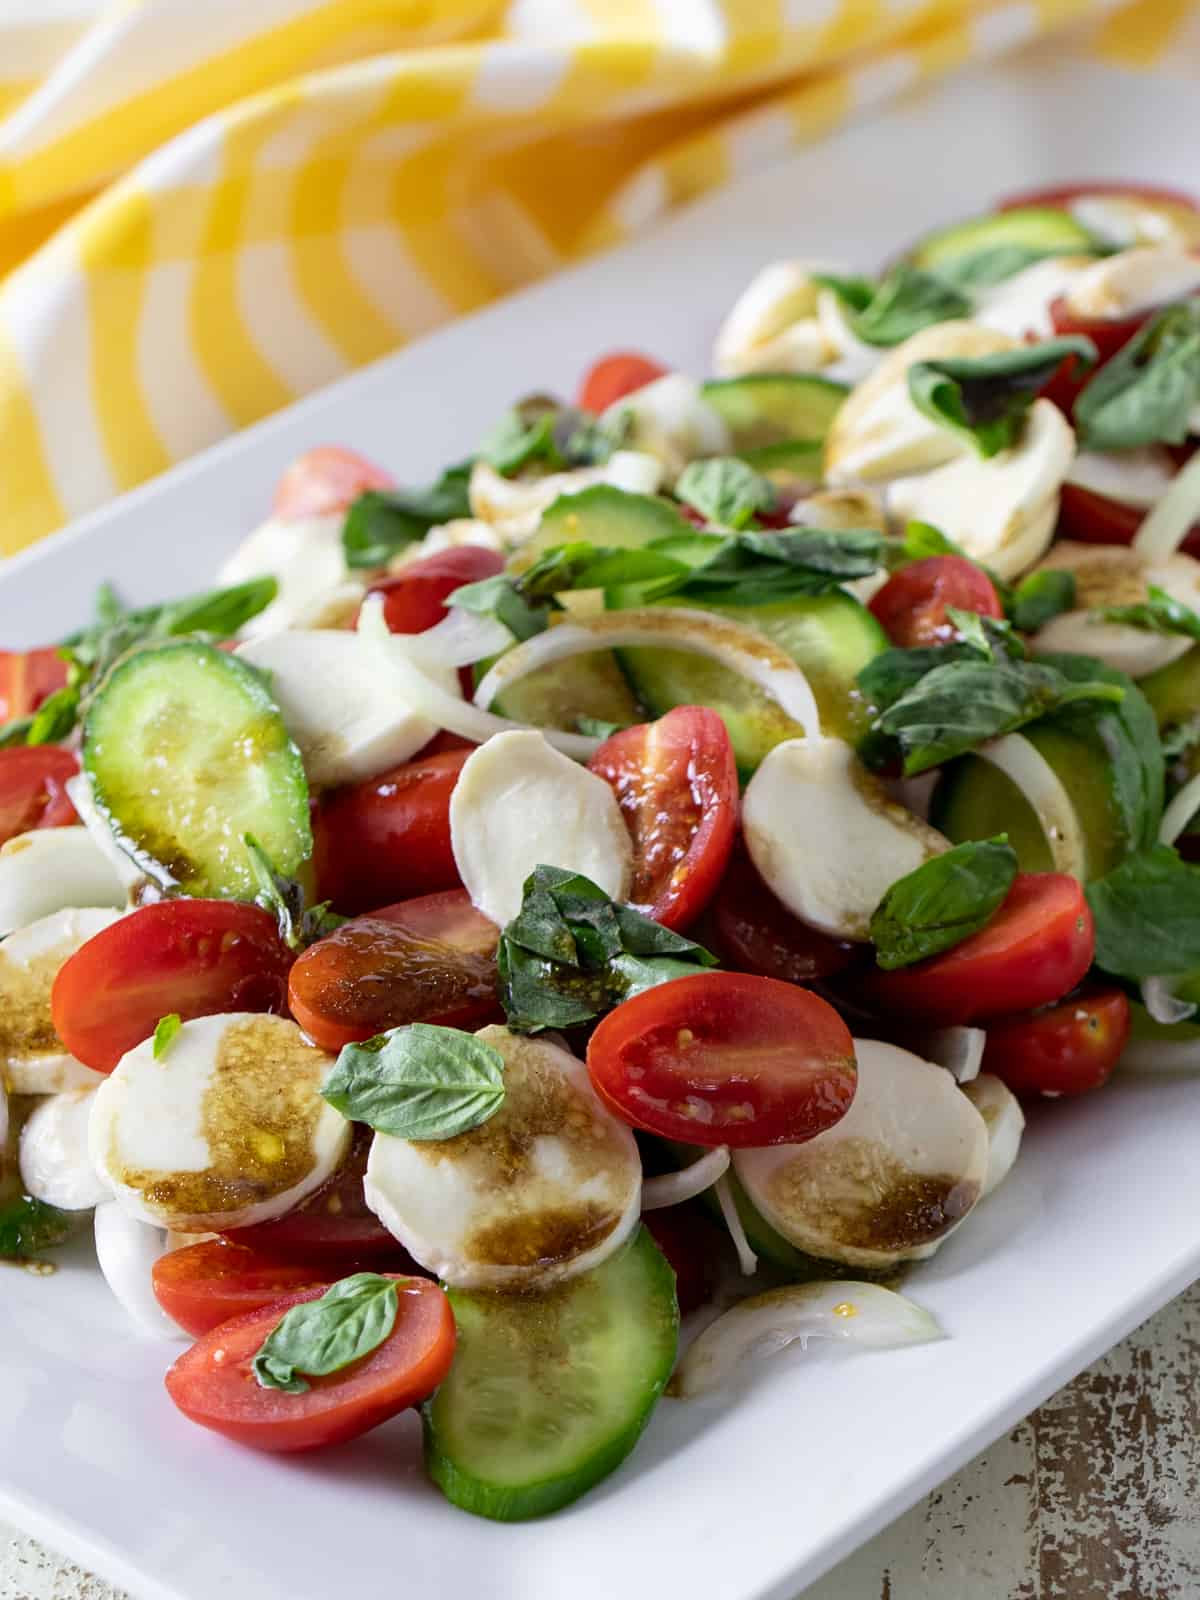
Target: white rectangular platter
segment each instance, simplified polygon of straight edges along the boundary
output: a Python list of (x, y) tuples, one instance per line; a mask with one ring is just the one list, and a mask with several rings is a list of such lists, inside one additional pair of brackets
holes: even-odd
[[(706, 1407), (664, 1401), (635, 1457), (584, 1502), (548, 1521), (520, 1526), (489, 1525), (452, 1510), (422, 1478), (417, 1421), (410, 1416), (321, 1459), (281, 1461), (242, 1452), (180, 1419), (161, 1390), (172, 1349), (134, 1334), (81, 1248), (53, 1278), (0, 1271), (0, 1513), (147, 1600), (316, 1600), (339, 1593), (380, 1600), (399, 1592), (457, 1600), (590, 1600), (686, 1593), (708, 1600), (786, 1600), (988, 1443), (1200, 1273), (1200, 1170), (1194, 1134), (1200, 1083), (1138, 1080), (1037, 1115), (1014, 1177), (907, 1287), (943, 1321), (946, 1342), (892, 1353), (780, 1357), (737, 1401)], [(755, 267), (779, 253), (839, 255), (868, 269), (921, 229), (1023, 185), (1094, 175), (1189, 185), (1199, 116), (1193, 88), (1055, 60), (1052, 52), (962, 78), (692, 209), (641, 242), (514, 298), (357, 375), (184, 466), (12, 563), (0, 573), (0, 643), (42, 643), (82, 621), (101, 578), (137, 602), (205, 586), (222, 554), (262, 515), (277, 473), (306, 445), (343, 440), (416, 481), (465, 451), (518, 391), (571, 386), (590, 359), (612, 345), (635, 345), (702, 372), (716, 320)]]

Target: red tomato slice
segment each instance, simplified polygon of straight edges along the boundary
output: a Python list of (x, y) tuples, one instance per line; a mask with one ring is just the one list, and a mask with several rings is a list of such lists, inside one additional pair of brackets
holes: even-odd
[(57, 646), (37, 648), (27, 652), (0, 651), (0, 723), (31, 715), (50, 694), (65, 686), (67, 678), (67, 663), (59, 656)]
[(52, 988), (51, 1007), (55, 1031), (71, 1055), (100, 1073), (112, 1071), (125, 1053), (151, 1036), (162, 1016), (177, 1012), (184, 1020), (231, 1011), (284, 1012), (292, 953), (279, 938), (274, 918), (259, 907), (227, 901), (180, 898), (147, 905), (116, 922), (83, 945), (60, 969)]
[(500, 552), (478, 545), (461, 545), (412, 561), (397, 574), (374, 583), (368, 592), (382, 594), (384, 598), (384, 616), (391, 633), (412, 634), (426, 631), (445, 617), (447, 597), (460, 587), (496, 575), (504, 569), (505, 559)]
[(766, 886), (744, 849), (737, 850), (710, 906), (706, 927), (711, 929), (712, 946), (727, 967), (805, 986), (832, 976), (866, 959), (869, 947), (831, 939), (795, 918)]
[(329, 1285), (337, 1274), (323, 1273), (296, 1262), (276, 1261), (243, 1245), (218, 1241), (206, 1241), (166, 1253), (153, 1264), (152, 1287), (162, 1310), (195, 1338), (232, 1318), (273, 1304), (286, 1295)]
[(637, 351), (619, 351), (603, 357), (590, 368), (581, 383), (578, 393), (578, 405), (588, 411), (600, 413), (610, 405), (665, 375), (671, 369)]
[(684, 929), (697, 918), (717, 887), (732, 850), (738, 812), (738, 781), (732, 745), (722, 717), (702, 706), (676, 707), (655, 722), (629, 728), (609, 737), (589, 761), (590, 769), (611, 784), (634, 843), (634, 864), (629, 903), (665, 926)]
[(684, 1204), (645, 1212), (642, 1220), (675, 1273), (677, 1298), (680, 1312), (685, 1315), (708, 1301), (716, 1285), (716, 1267), (721, 1255), (722, 1245), (720, 1236), (712, 1222), (696, 1204)]
[(906, 968), (864, 975), (860, 989), (872, 1008), (885, 1016), (893, 1012), (946, 1027), (1028, 1010), (1057, 1001), (1083, 979), (1094, 955), (1094, 924), (1080, 882), (1070, 875), (1052, 873), (1018, 874), (1004, 904), (985, 928), (946, 952)]
[(1132, 1019), (1127, 995), (1115, 987), (1084, 992), (1038, 1011), (989, 1023), (982, 1069), (1001, 1078), (1013, 1092), (1023, 1096), (1056, 1096), (1076, 1095), (1102, 1086), (1111, 1075), (1127, 1042)]
[(367, 781), (328, 793), (321, 801), (321, 849), (320, 896), (331, 899), (339, 912), (354, 914), (437, 891), (459, 887), (460, 880), (451, 845), (449, 814), (450, 798), (462, 768), (472, 751), (469, 747), (408, 762)]
[(426, 896), (381, 909), (348, 923), (308, 949), (292, 967), (288, 999), (293, 1016), (320, 1047), (336, 1052), (348, 1043), (365, 1040), (395, 1026), (419, 1021), (463, 1028), (476, 1028), (497, 1017), (495, 954), (500, 930), (472, 906), (465, 890)]
[[(1064, 483), (1061, 488), (1058, 534), (1062, 538), (1089, 543), (1109, 545), (1130, 545), (1146, 514), (1142, 509), (1128, 506), (1071, 483)], [(1184, 553), (1200, 557), (1200, 525), (1195, 525), (1180, 546)]]
[(886, 631), (893, 645), (905, 648), (943, 644), (957, 637), (957, 630), (947, 616), (947, 606), (996, 618), (1004, 617), (1003, 606), (995, 588), (985, 573), (966, 558), (944, 555), (924, 558), (910, 563), (892, 575), (871, 600), (868, 607)]
[(1184, 206), (1193, 210), (1200, 210), (1200, 201), (1185, 192), (1157, 185), (1133, 184), (1122, 180), (1106, 181), (1090, 181), (1049, 186), (1019, 193), (1002, 199), (995, 208), (1000, 211), (1042, 207), (1064, 208), (1077, 198), (1102, 195), (1127, 196)]
[(272, 508), (274, 515), (283, 520), (297, 520), (331, 514), (345, 509), (364, 491), (389, 489), (395, 486), (395, 478), (354, 451), (340, 446), (320, 446), (305, 452), (283, 474), (276, 488)]
[(191, 1420), (249, 1447), (276, 1452), (294, 1452), (314, 1449), (355, 1438), (427, 1397), (446, 1377), (455, 1347), (455, 1321), (446, 1295), (433, 1281), (397, 1277), (399, 1308), (394, 1329), (377, 1349), (338, 1373), (310, 1379), (309, 1390), (298, 1395), (260, 1386), (253, 1372), (252, 1361), (264, 1342), (291, 1307), (319, 1298), (325, 1290), (320, 1286), (293, 1294), (213, 1328), (177, 1360), (166, 1375), (166, 1389), (179, 1410)]
[(27, 747), (19, 746), (0, 750), (0, 845), (19, 834), (38, 828), (65, 826), (78, 822), (74, 807), (65, 791), (65, 782), (79, 772), (78, 762), (71, 753), (55, 745)]
[(600, 1022), (588, 1044), (587, 1063), (592, 1083), (609, 1108), (629, 1124), (672, 1140), (707, 1146), (751, 1147), (804, 1141), (836, 1124), (852, 1102), (856, 1078), (853, 1040), (835, 1009), (811, 992), (768, 978), (730, 972), (710, 972), (668, 982), (625, 1001)]

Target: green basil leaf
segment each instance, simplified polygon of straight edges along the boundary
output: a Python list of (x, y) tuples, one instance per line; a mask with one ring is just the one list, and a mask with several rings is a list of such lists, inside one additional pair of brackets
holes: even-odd
[(515, 580), (515, 586), (526, 600), (532, 602), (547, 600), (562, 592), (592, 589), (610, 590), (620, 586), (648, 583), (654, 592), (666, 592), (690, 571), (687, 564), (656, 548), (644, 547), (625, 548), (596, 546), (585, 541), (552, 547)]
[(395, 1028), (364, 1042), (343, 1047), (321, 1090), (326, 1100), (346, 1116), (395, 1137), (418, 1141), (448, 1139), (481, 1125), (497, 1112), (504, 1101), (503, 1057), (476, 1036), (448, 1027), (416, 1023)]
[(552, 470), (603, 464), (627, 441), (630, 427), (629, 415), (621, 412), (611, 419), (600, 419), (576, 408), (562, 405), (551, 396), (531, 395), (507, 412), (489, 433), (480, 448), (480, 456), (502, 474), (508, 477), (535, 463)]
[(269, 1335), (253, 1359), (253, 1370), (260, 1386), (294, 1394), (305, 1393), (310, 1387), (301, 1374), (314, 1377), (331, 1375), (370, 1354), (386, 1341), (394, 1328), (398, 1310), (397, 1280), (364, 1271), (338, 1281), (321, 1298), (292, 1306)]
[(847, 309), (849, 322), (856, 336), (867, 344), (886, 347), (900, 344), (924, 328), (938, 322), (968, 316), (972, 308), (970, 300), (942, 277), (901, 263), (882, 280), (867, 303), (861, 304), (863, 280), (818, 276), (815, 280), (837, 293)]
[(32, 717), (26, 735), (26, 744), (32, 746), (59, 742), (68, 737), (74, 728), (78, 719), (81, 696), (80, 686), (68, 685), (47, 697)]
[(278, 585), (274, 578), (269, 576), (248, 580), (241, 584), (166, 603), (159, 609), (156, 619), (145, 612), (133, 612), (125, 621), (135, 623), (146, 617), (156, 633), (163, 636), (176, 637), (195, 633), (209, 635), (218, 642), (233, 637), (245, 623), (261, 613), (277, 597)]
[(968, 294), (999, 284), (1030, 266), (1061, 252), (1048, 252), (1032, 246), (1016, 244), (991, 245), (974, 252), (960, 254), (938, 264), (937, 273), (942, 279)]
[(932, 858), (891, 886), (870, 920), (870, 937), (875, 945), (877, 964), (886, 970), (899, 969), (954, 947), (988, 924), (1005, 899), (1017, 874), (1017, 858), (1004, 835), (987, 841), (968, 841)]
[(152, 1051), (154, 1060), (162, 1060), (182, 1026), (182, 1019), (179, 1013), (171, 1013), (161, 1018), (154, 1029)]
[(1174, 761), (1187, 754), (1200, 745), (1200, 712), (1186, 720), (1170, 725), (1162, 735), (1162, 749), (1166, 761)]
[(1124, 625), (1161, 634), (1181, 636), (1200, 641), (1200, 614), (1185, 605), (1157, 586), (1150, 586), (1147, 600), (1142, 603), (1106, 608), (1099, 613), (1097, 620)]
[(1175, 849), (1158, 844), (1126, 859), (1104, 877), (1085, 886), (1096, 929), (1096, 964), (1111, 974), (1134, 982), (1156, 976), (1172, 976), (1200, 970), (1200, 869), (1182, 861)]
[(1009, 618), (1015, 628), (1026, 633), (1036, 632), (1055, 617), (1075, 609), (1077, 585), (1075, 575), (1067, 569), (1049, 569), (1031, 573), (1015, 587), (1009, 607)]
[(621, 730), (621, 724), (603, 720), (586, 714), (578, 714), (575, 720), (576, 730), (583, 735), (602, 740), (606, 740)]
[(873, 279), (860, 275), (841, 275), (829, 273), (813, 274), (813, 281), (833, 291), (849, 312), (860, 313), (870, 305), (877, 292), (877, 284)]
[(74, 1230), (76, 1217), (27, 1195), (9, 1193), (0, 1197), (0, 1260), (24, 1260), (62, 1244)]
[(243, 838), (256, 888), (255, 903), (276, 917), (280, 939), (294, 951), (299, 951), (345, 923), (347, 919), (330, 911), (330, 901), (308, 907), (305, 890), (299, 882), (279, 872), (253, 835), (245, 834)]
[(0, 727), (0, 750), (25, 745), (30, 742), (29, 735), (33, 728), (34, 716), (25, 716), (11, 720)]
[(112, 585), (107, 582), (102, 582), (96, 592), (93, 603), (97, 623), (104, 627), (111, 626), (120, 620), (125, 614), (125, 609)]
[(969, 442), (982, 457), (991, 457), (1016, 443), (1035, 397), (1069, 356), (1086, 365), (1094, 364), (1099, 354), (1091, 340), (1073, 335), (973, 358), (952, 358), (914, 363), (908, 370), (908, 392), (916, 408), (936, 423)]
[[(674, 596), (693, 599), (702, 606), (706, 601), (727, 605), (758, 605), (799, 595), (812, 596), (831, 593), (843, 583), (872, 574), (883, 562), (886, 542), (882, 534), (872, 529), (832, 531), (801, 527), (769, 533), (747, 532), (730, 536), (714, 545), (709, 558), (670, 590)], [(674, 554), (678, 547), (674, 540), (668, 548)]]
[(467, 461), (448, 468), (435, 483), (424, 489), (368, 490), (359, 495), (348, 508), (342, 528), (342, 545), (346, 565), (353, 570), (384, 567), (395, 555), (424, 538), (433, 526), (471, 516), (468, 488), (473, 461)]
[(1007, 657), (1022, 659), (1026, 654), (1025, 646), (1017, 637), (1009, 621), (946, 605), (947, 620), (953, 625), (961, 641), (987, 660)]
[(528, 639), (548, 628), (552, 605), (530, 606), (517, 580), (499, 574), (459, 587), (448, 596), (446, 603), (481, 615), (493, 616), (505, 626), (519, 642)]
[(1165, 309), (1147, 323), (1091, 380), (1074, 403), (1074, 417), (1082, 448), (1099, 451), (1133, 448), (1158, 442), (1181, 444), (1189, 432), (1191, 414), (1200, 401), (1200, 304), (1191, 300)]
[(716, 457), (688, 463), (675, 484), (676, 498), (698, 510), (710, 523), (738, 530), (743, 528), (761, 511), (768, 511), (775, 505), (776, 493), (769, 480), (736, 457)]

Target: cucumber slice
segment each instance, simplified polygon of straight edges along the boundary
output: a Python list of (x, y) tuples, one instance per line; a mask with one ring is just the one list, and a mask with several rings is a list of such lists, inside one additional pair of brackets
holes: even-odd
[(582, 541), (608, 548), (638, 548), (657, 538), (685, 535), (696, 532), (670, 502), (652, 496), (632, 493), (607, 485), (595, 485), (576, 494), (559, 498), (544, 512), (537, 531), (519, 547), (509, 562), (509, 572), (516, 573), (526, 570), (550, 548)]
[(1139, 680), (1138, 685), (1154, 712), (1160, 730), (1191, 721), (1200, 711), (1200, 646), (1194, 646), (1183, 656)]
[(301, 758), (260, 675), (235, 657), (206, 644), (186, 641), (137, 652), (116, 665), (93, 700), (84, 723), (83, 758), (99, 811), (142, 871), (162, 888), (177, 888), (190, 895), (254, 899), (257, 889), (242, 837), (252, 833), (279, 872), (292, 877), (312, 851), (308, 789)]
[(1091, 233), (1066, 211), (1047, 207), (1032, 207), (985, 215), (945, 227), (925, 236), (914, 248), (909, 258), (916, 267), (937, 272), (968, 288), (980, 288), (996, 283), (1043, 257), (1098, 254), (1103, 248)]
[[(710, 605), (706, 609), (762, 631), (795, 660), (810, 680), (825, 731), (857, 744), (869, 718), (856, 686), (857, 675), (868, 662), (889, 646), (886, 634), (871, 613), (853, 597), (840, 591), (820, 597), (799, 597), (769, 605), (729, 607)], [(618, 652), (633, 691), (655, 718), (679, 704), (705, 705), (717, 711), (726, 722), (740, 770), (752, 773), (770, 749), (783, 740), (800, 735), (800, 728), (763, 692), (723, 666), (687, 652), (641, 647)]]
[(819, 487), (823, 476), (824, 441), (789, 440), (746, 448), (740, 451), (741, 460), (774, 481), (792, 487)]
[(679, 1318), (672, 1270), (643, 1226), (633, 1240), (601, 1266), (541, 1295), (510, 1295), (449, 1291), (458, 1331), (458, 1346), (449, 1376), (424, 1408), (426, 1470), (454, 1505), (494, 1520), (515, 1521), (546, 1514), (570, 1503), (615, 1469), (633, 1448), (669, 1378), (676, 1357)]
[(573, 730), (580, 715), (624, 728), (639, 721), (639, 706), (611, 651), (599, 651), (557, 662), (523, 678), (499, 694), (491, 708), (502, 715), (533, 726)]
[(706, 381), (701, 388), (702, 397), (723, 417), (730, 431), (734, 451), (741, 452), (788, 442), (809, 450), (823, 440), (834, 417), (849, 391), (846, 385), (813, 375), (791, 374), (754, 374), (741, 377)]

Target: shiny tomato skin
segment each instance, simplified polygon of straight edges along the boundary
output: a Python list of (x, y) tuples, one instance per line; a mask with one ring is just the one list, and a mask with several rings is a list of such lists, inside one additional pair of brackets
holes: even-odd
[(611, 353), (597, 361), (587, 372), (580, 385), (577, 402), (582, 409), (597, 413), (604, 411), (610, 405), (667, 374), (669, 368), (640, 352), (621, 351)]
[(642, 1220), (675, 1274), (677, 1300), (681, 1314), (685, 1315), (703, 1305), (711, 1298), (716, 1285), (716, 1268), (722, 1252), (722, 1240), (712, 1222), (694, 1202), (644, 1212)]
[(71, 825), (78, 821), (75, 809), (66, 792), (65, 783), (80, 770), (74, 754), (56, 746), (41, 746), (16, 746), (0, 750), (0, 845), (19, 834), (36, 829)]
[(923, 558), (906, 565), (892, 575), (871, 600), (868, 607), (886, 631), (892, 644), (904, 648), (943, 644), (959, 636), (947, 613), (947, 606), (995, 618), (1003, 617), (1003, 606), (992, 582), (975, 564), (962, 557), (943, 555)]
[(469, 747), (407, 762), (369, 780), (330, 792), (322, 798), (319, 831), (322, 841), (319, 893), (340, 912), (351, 915), (461, 885), (451, 845), (449, 814), (450, 799), (459, 775), (471, 752)]
[(728, 968), (806, 986), (834, 976), (865, 960), (869, 947), (831, 938), (808, 926), (792, 915), (768, 889), (744, 848), (737, 848), (709, 908), (705, 926), (705, 940)]
[(279, 939), (275, 919), (261, 908), (232, 901), (179, 898), (140, 907), (92, 938), (64, 963), (52, 984), (51, 1007), (55, 1031), (71, 1055), (98, 1072), (111, 1072), (125, 1053), (149, 1037), (162, 1017), (175, 1012), (185, 1019), (233, 1011), (284, 1012), (292, 953)]
[(1091, 180), (1080, 182), (1048, 186), (1018, 193), (1004, 198), (995, 206), (998, 211), (1033, 208), (1065, 208), (1075, 199), (1101, 195), (1126, 196), (1184, 206), (1194, 210), (1200, 209), (1200, 201), (1190, 194), (1164, 186), (1130, 183), (1123, 180), (1106, 181)]
[(271, 510), (277, 518), (287, 521), (330, 515), (346, 509), (360, 495), (369, 490), (383, 490), (396, 486), (392, 475), (353, 450), (338, 446), (318, 446), (304, 453), (284, 471), (275, 491)]
[(357, 917), (309, 948), (294, 964), (289, 985), (289, 1003), (293, 1016), (318, 1045), (333, 1052), (393, 1027), (418, 1021), (472, 1030), (498, 1018), (495, 954), (500, 930), (472, 906), (465, 890), (422, 896)]
[(1080, 883), (1070, 875), (1054, 873), (1019, 873), (1003, 905), (986, 927), (950, 950), (905, 968), (864, 974), (858, 986), (860, 996), (883, 1016), (911, 1017), (940, 1026), (966, 1025), (1050, 1004), (1069, 992), (1088, 972), (1094, 953), (1094, 923)]
[[(1130, 545), (1147, 513), (1139, 508), (1131, 507), (1073, 484), (1065, 483), (1061, 486), (1058, 537), (1081, 542), (1108, 545)], [(1200, 525), (1195, 525), (1180, 546), (1182, 551), (1193, 556), (1200, 556)]]
[(717, 970), (675, 980), (633, 996), (601, 1019), (586, 1050), (589, 1075), (600, 1098), (626, 1123), (672, 1140), (706, 1146), (753, 1147), (806, 1140), (834, 1125), (851, 1105), (856, 1079), (853, 1042), (846, 1025), (830, 1005), (809, 991), (768, 978)]
[(611, 785), (634, 845), (633, 879), (627, 903), (673, 930), (685, 928), (695, 921), (714, 892), (727, 866), (734, 841), (738, 814), (738, 782), (735, 758), (726, 726), (718, 714), (704, 707), (681, 705), (654, 722), (625, 729), (609, 737), (591, 758), (588, 767)]
[(0, 651), (0, 723), (32, 715), (48, 697), (66, 684), (68, 668), (55, 645), (26, 651)]
[(160, 1255), (152, 1270), (152, 1289), (163, 1311), (196, 1339), (231, 1318), (269, 1306), (284, 1296), (315, 1287), (327, 1286), (334, 1278), (297, 1262), (276, 1261), (243, 1245), (218, 1240), (201, 1242)]
[(396, 1277), (400, 1305), (393, 1331), (374, 1351), (337, 1373), (309, 1379), (309, 1391), (297, 1395), (260, 1386), (251, 1365), (262, 1344), (291, 1307), (319, 1298), (325, 1291), (320, 1286), (284, 1296), (272, 1304), (216, 1326), (179, 1357), (166, 1375), (166, 1390), (179, 1410), (191, 1420), (244, 1445), (271, 1452), (300, 1452), (336, 1444), (356, 1437), (423, 1400), (444, 1380), (454, 1354), (455, 1326), (448, 1298), (432, 1280)]
[(1132, 1016), (1128, 998), (1119, 988), (1103, 988), (1083, 992), (1051, 1006), (1019, 1016), (998, 1019), (988, 1025), (982, 1070), (1001, 1078), (1014, 1093), (1024, 1097), (1077, 1095), (1102, 1086), (1114, 1071), (1128, 1038)]
[(414, 560), (394, 575), (380, 580), (371, 586), (368, 592), (383, 595), (384, 617), (391, 632), (405, 634), (424, 632), (438, 623), (447, 614), (446, 599), (458, 588), (498, 574), (503, 570), (506, 558), (499, 552), (480, 545), (460, 545)]

